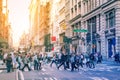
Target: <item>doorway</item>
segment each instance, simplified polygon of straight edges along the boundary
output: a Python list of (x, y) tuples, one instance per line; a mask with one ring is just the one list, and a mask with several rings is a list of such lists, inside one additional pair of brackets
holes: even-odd
[(108, 40), (108, 58), (110, 58), (114, 56), (116, 49), (115, 51), (116, 39), (115, 38), (111, 38), (109, 39)]

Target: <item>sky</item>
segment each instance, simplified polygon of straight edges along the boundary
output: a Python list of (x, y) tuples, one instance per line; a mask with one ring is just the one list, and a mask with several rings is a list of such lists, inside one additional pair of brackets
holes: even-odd
[(19, 39), (21, 35), (25, 32), (28, 32), (29, 28), (29, 11), (28, 7), (29, 9), (29, 4), (31, 0), (8, 0), (8, 4), (9, 14), (9, 21), (11, 25), (12, 30), (13, 32), (12, 31), (13, 38), (13, 42), (14, 46), (17, 46), (20, 39)]

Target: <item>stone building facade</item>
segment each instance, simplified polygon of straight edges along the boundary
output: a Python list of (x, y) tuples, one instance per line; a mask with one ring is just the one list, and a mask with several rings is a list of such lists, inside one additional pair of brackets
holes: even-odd
[[(101, 52), (104, 56), (108, 58), (113, 57), (113, 56), (116, 52), (120, 51), (120, 20), (120, 15), (119, 17), (120, 11), (120, 1), (118, 0), (70, 0), (71, 4), (71, 8), (70, 10), (71, 16), (71, 20), (69, 21), (71, 25), (71, 27), (75, 27), (72, 29), (85, 29), (88, 31), (86, 32), (80, 32), (82, 33), (73, 32), (73, 34), (72, 36), (76, 36), (74, 34), (79, 34), (81, 40), (78, 41), (80, 46), (81, 46), (81, 52), (86, 52), (88, 51), (90, 53)], [(81, 12), (77, 13), (79, 8), (80, 7)], [(72, 6), (73, 4), (73, 8)], [(75, 14), (75, 18), (74, 16)], [(76, 25), (73, 25), (74, 24)]]

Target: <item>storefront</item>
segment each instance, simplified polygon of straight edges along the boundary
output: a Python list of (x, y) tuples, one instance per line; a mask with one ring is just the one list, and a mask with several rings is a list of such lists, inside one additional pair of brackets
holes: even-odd
[(108, 58), (109, 58), (113, 57), (116, 52), (116, 41), (115, 32), (115, 28), (111, 29), (105, 31), (105, 35), (107, 42), (107, 54)]

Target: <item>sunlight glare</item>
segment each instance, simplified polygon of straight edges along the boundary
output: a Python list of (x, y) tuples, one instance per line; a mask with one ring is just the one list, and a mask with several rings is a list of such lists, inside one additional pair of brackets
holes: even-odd
[(24, 32), (28, 32), (29, 28), (29, 13), (28, 9), (30, 1), (31, 0), (8, 0), (8, 4), (9, 14), (9, 21), (11, 24), (12, 29), (13, 33), (12, 31), (13, 38), (13, 42), (14, 46), (17, 46), (19, 42), (21, 36)]

